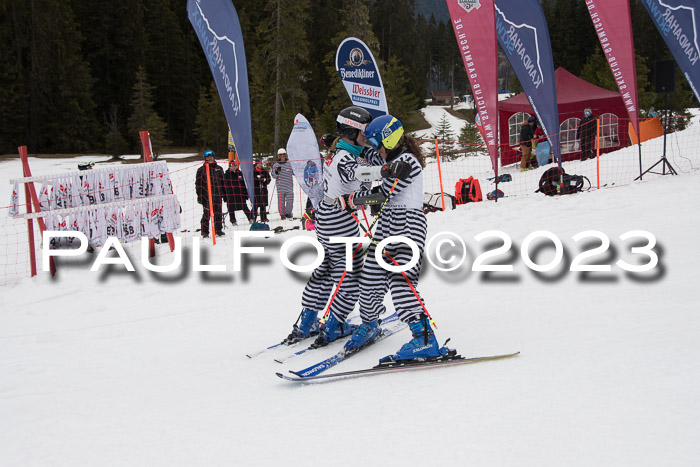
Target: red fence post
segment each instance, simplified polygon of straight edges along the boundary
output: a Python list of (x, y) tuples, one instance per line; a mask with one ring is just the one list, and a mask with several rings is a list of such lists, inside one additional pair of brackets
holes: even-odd
[[(33, 203), (35, 212), (39, 212), (41, 211), (35, 187), (33, 182), (25, 182), (25, 193), (29, 195), (26, 204)], [(32, 177), (28, 162), (28, 154), (26, 146), (19, 146), (18, 150), (22, 164), (24, 177)], [(34, 264), (32, 275), (36, 275), (34, 243), (29, 244), (30, 250), (30, 257), (34, 257), (32, 261)], [(39, 217), (37, 219), (42, 237), (44, 232), (46, 229), (43, 218)], [(50, 257), (50, 271), (53, 277), (56, 272), (55, 264), (52, 257)], [(33, 240), (33, 230), (32, 230), (30, 239)], [(31, 226), (34, 223), (27, 223)], [(32, 212), (29, 209), (28, 212)]]

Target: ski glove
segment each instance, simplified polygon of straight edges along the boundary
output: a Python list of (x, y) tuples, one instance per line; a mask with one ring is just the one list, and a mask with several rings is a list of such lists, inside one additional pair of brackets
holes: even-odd
[(384, 178), (406, 180), (410, 176), (412, 168), (410, 163), (403, 161), (399, 161), (391, 163), (384, 165), (381, 169), (381, 174)]
[(398, 161), (393, 163), (389, 163), (383, 166), (360, 166), (355, 169), (355, 179), (362, 182), (370, 182), (384, 178), (405, 180), (410, 176), (412, 169), (410, 163), (403, 161)]
[(343, 195), (335, 200), (335, 204), (338, 209), (342, 211), (346, 211), (352, 213), (357, 208), (353, 203), (353, 197), (354, 193), (349, 194)]

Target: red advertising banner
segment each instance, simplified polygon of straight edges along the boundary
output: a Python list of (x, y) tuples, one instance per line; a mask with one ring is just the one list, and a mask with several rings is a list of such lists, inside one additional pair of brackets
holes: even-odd
[(586, 4), (603, 51), (604, 57), (608, 63), (615, 79), (636, 134), (639, 135), (638, 104), (635, 58), (630, 11), (628, 0), (586, 0)]
[(494, 6), (494, 0), (446, 0), (456, 38), (474, 97), (476, 112), (476, 123), (489, 152), (495, 174), (498, 175), (498, 116), (497, 111), (498, 89), (498, 78), (497, 47)]

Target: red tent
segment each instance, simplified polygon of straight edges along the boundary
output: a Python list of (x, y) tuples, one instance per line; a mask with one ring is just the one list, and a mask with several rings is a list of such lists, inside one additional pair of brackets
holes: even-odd
[[(596, 86), (559, 67), (555, 72), (560, 128), (560, 135), (562, 150), (562, 161), (581, 159), (580, 146), (575, 138), (576, 128), (585, 108), (591, 108), (594, 116), (598, 117), (600, 122), (600, 138), (601, 154), (629, 145), (627, 111), (619, 92), (611, 91)], [(519, 144), (519, 132), (521, 123), (534, 114), (524, 92), (510, 98), (499, 102), (499, 126), (501, 146), (501, 167), (520, 161)]]

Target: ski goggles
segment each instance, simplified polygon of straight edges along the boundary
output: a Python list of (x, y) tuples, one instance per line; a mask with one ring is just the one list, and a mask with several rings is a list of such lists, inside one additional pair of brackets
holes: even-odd
[(206, 158), (212, 156), (210, 157), (214, 157), (214, 152), (210, 150), (204, 152), (203, 157)]

